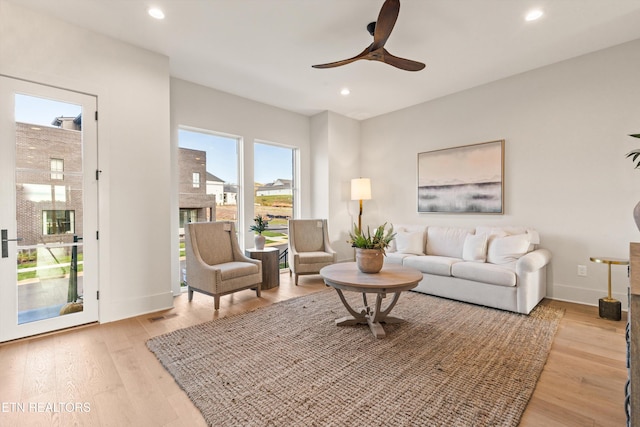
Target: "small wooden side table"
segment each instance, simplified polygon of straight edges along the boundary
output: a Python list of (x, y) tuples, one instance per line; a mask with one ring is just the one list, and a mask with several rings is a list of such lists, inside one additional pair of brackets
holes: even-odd
[(266, 247), (262, 250), (260, 250), (253, 248), (245, 250), (245, 255), (253, 259), (261, 260), (262, 264), (262, 283), (261, 288), (262, 290), (269, 289), (279, 286), (279, 279), (280, 275), (279, 266), (279, 248)]
[(611, 265), (629, 265), (629, 260), (616, 258), (602, 257), (590, 257), (590, 261), (598, 263), (608, 264), (608, 296), (599, 299), (599, 317), (617, 321), (621, 320), (621, 302), (612, 297), (611, 272)]

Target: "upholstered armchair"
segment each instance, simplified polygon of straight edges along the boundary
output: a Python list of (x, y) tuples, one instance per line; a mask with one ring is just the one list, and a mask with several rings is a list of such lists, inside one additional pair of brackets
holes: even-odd
[(298, 285), (298, 279), (299, 275), (315, 274), (319, 273), (320, 269), (337, 261), (337, 254), (331, 247), (328, 235), (327, 219), (299, 219), (297, 220), (289, 220), (289, 258), (290, 274), (294, 275), (295, 285)]
[(220, 296), (249, 288), (256, 288), (257, 298), (261, 295), (262, 266), (260, 261), (248, 258), (241, 251), (238, 244), (234, 223), (230, 222), (204, 222), (200, 223), (190, 223), (185, 226), (186, 268), (188, 291), (188, 301), (192, 301), (194, 291), (213, 296), (215, 310), (219, 310)]

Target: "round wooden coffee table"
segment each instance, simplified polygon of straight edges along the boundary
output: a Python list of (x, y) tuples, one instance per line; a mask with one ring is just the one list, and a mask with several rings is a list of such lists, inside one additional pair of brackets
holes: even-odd
[[(359, 272), (355, 262), (333, 264), (320, 269), (320, 274), (327, 285), (335, 288), (344, 306), (351, 315), (335, 321), (337, 326), (342, 326), (360, 324), (368, 324), (375, 338), (384, 338), (385, 332), (380, 323), (397, 323), (404, 320), (400, 318), (389, 316), (389, 314), (397, 302), (402, 291), (413, 289), (423, 277), (422, 273), (415, 269), (392, 264), (384, 266), (380, 273), (370, 274)], [(358, 311), (353, 309), (346, 300), (342, 292), (343, 290), (362, 293), (364, 306)], [(386, 308), (382, 309), (382, 301), (388, 293), (394, 293), (394, 297)], [(368, 293), (376, 294), (376, 301), (373, 307), (368, 304), (366, 294)]]

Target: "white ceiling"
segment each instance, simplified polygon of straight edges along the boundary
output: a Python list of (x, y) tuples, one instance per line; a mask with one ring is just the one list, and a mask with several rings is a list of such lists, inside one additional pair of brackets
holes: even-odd
[[(424, 71), (408, 72), (375, 61), (360, 61), (333, 69), (312, 69), (311, 65), (345, 59), (359, 53), (373, 41), (366, 29), (368, 22), (375, 21), (384, 0), (11, 0), (16, 3), (109, 36), (169, 56), (172, 76), (307, 115), (329, 110), (357, 119), (365, 119), (600, 49), (640, 38), (640, 0), (402, 0), (399, 18), (386, 46), (392, 54), (426, 63)], [(542, 8), (546, 14), (536, 22), (525, 22), (524, 15), (533, 8)], [(150, 18), (146, 10), (152, 5), (162, 8), (167, 16), (161, 21)], [(344, 98), (339, 92), (344, 87), (350, 88), (352, 94)]]

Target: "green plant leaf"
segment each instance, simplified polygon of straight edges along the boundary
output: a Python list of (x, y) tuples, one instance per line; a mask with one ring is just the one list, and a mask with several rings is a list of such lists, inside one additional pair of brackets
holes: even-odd
[(349, 240), (346, 242), (351, 243), (352, 247), (366, 249), (378, 249), (385, 253), (385, 249), (389, 246), (396, 234), (393, 231), (393, 225), (391, 225), (389, 230), (385, 233), (387, 222), (375, 229), (372, 236), (369, 226), (367, 229), (366, 234), (354, 224), (353, 231), (349, 233)]

